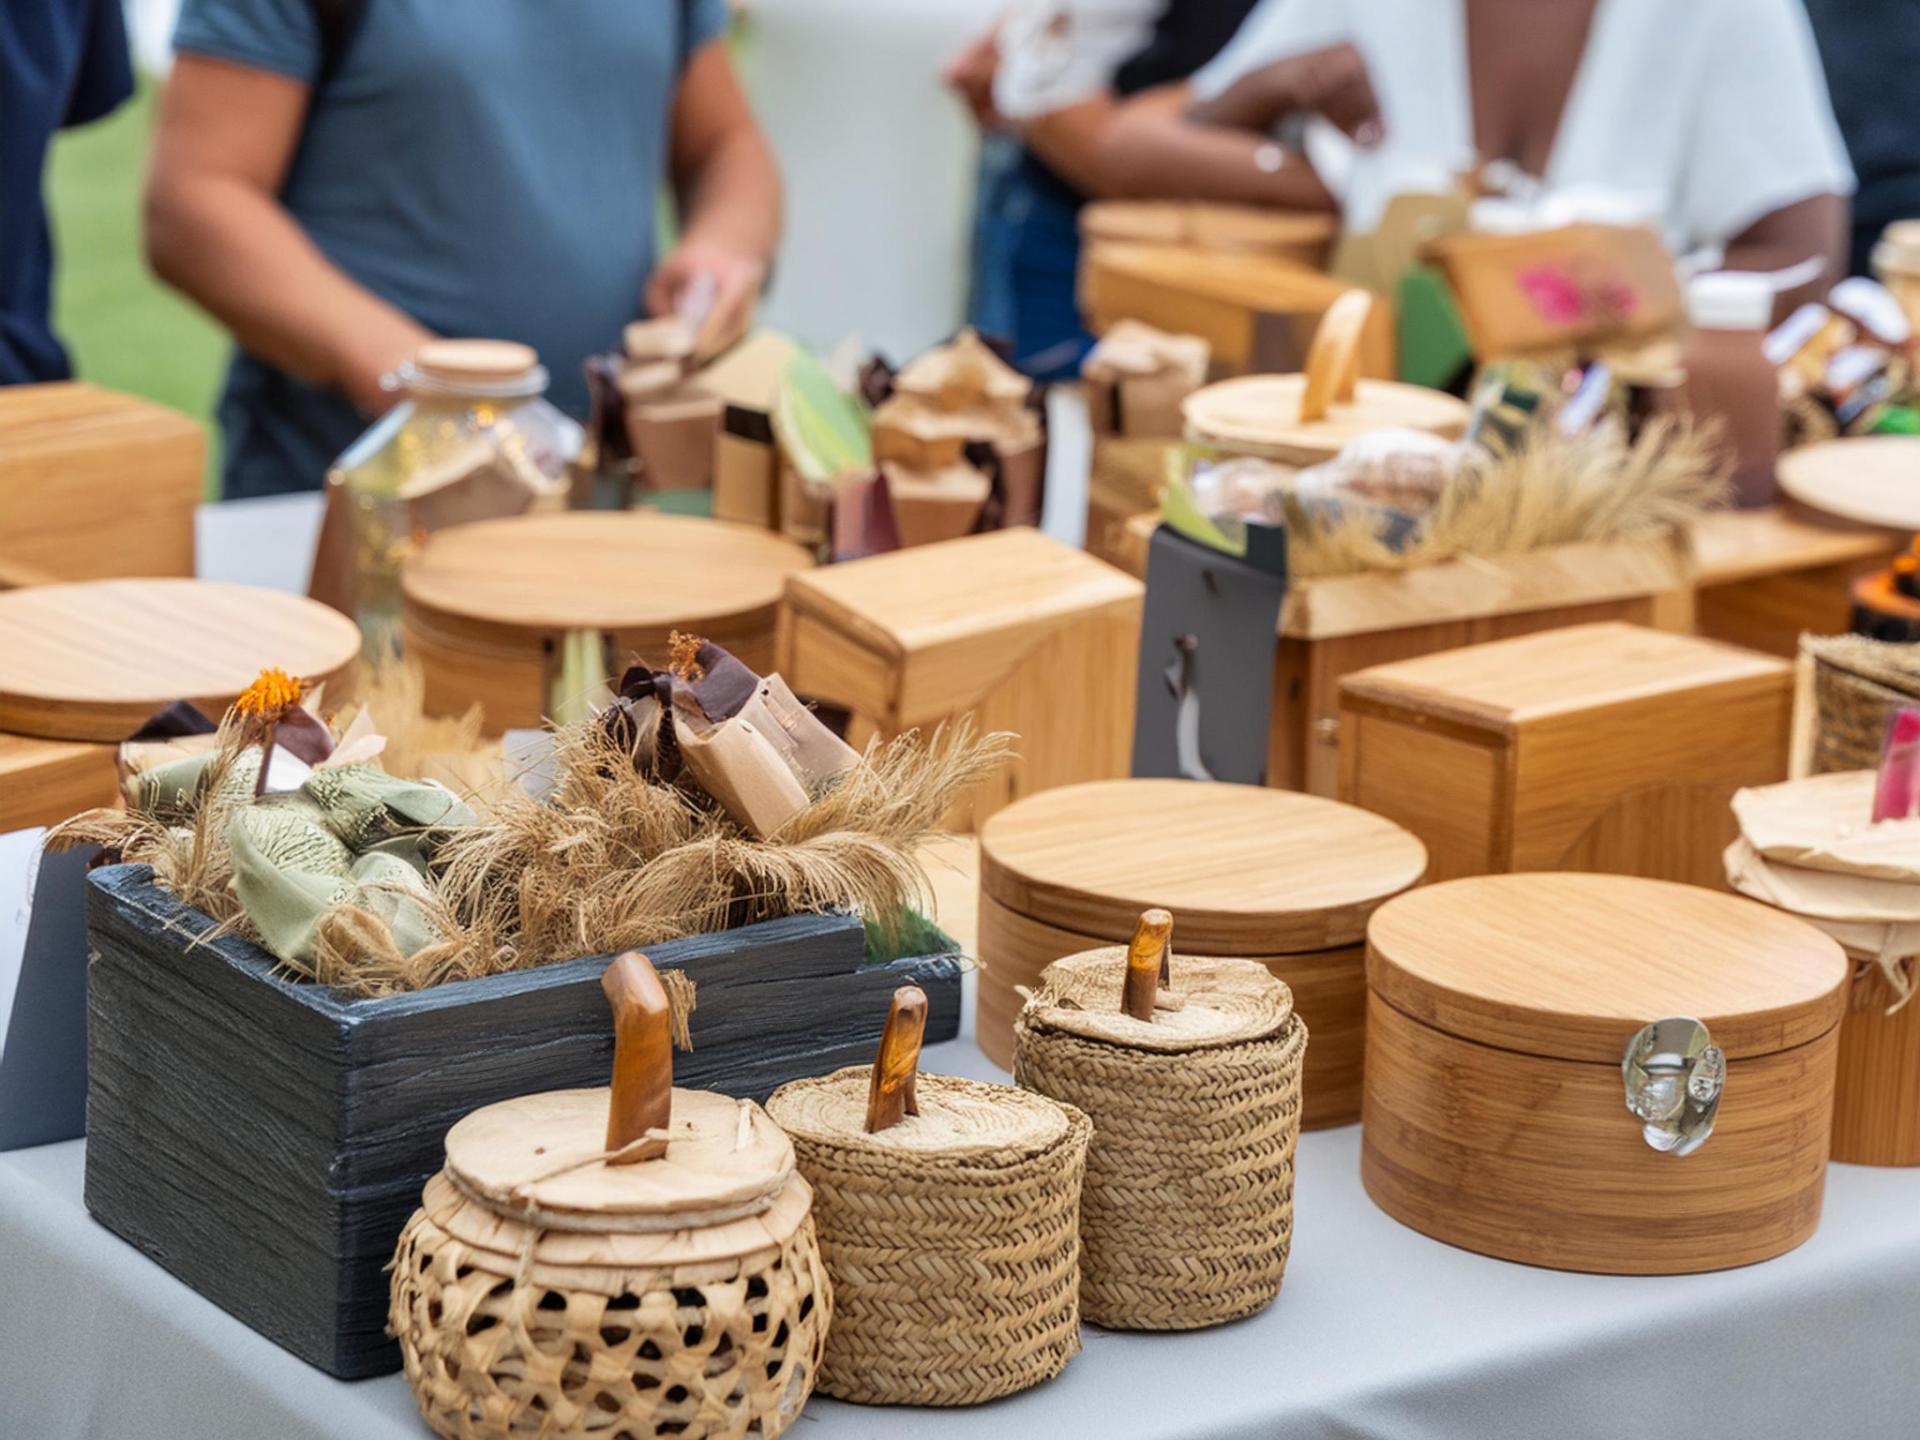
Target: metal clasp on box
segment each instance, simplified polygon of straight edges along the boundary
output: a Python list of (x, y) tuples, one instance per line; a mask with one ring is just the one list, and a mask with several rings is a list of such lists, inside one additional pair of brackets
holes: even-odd
[(1711, 1136), (1725, 1082), (1726, 1064), (1723, 1052), (1713, 1042), (1705, 1023), (1690, 1017), (1670, 1017), (1647, 1024), (1627, 1043), (1622, 1062), (1626, 1107), (1642, 1124), (1643, 1139), (1655, 1151), (1684, 1156), (1698, 1149)]

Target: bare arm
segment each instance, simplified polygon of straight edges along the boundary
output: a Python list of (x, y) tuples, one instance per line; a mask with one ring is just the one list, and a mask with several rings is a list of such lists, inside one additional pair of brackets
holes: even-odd
[(393, 401), (379, 386), (379, 378), (413, 353), (429, 333), (408, 316), (346, 276), (324, 256), (278, 201), (278, 191), (301, 131), (310, 87), (286, 76), (184, 53), (177, 58), (162, 103), (145, 195), (145, 239), (148, 262), (161, 278), (189, 296), (225, 325), (248, 352), (311, 382), (339, 389), (364, 410), (377, 413)]
[[(1187, 115), (1191, 91), (1183, 84), (1143, 92), (1121, 106), (1106, 130), (1100, 148), (1101, 170), (1114, 192), (1146, 197), (1200, 199), (1320, 211), (1337, 209), (1334, 199), (1301, 155), (1281, 149), (1261, 133), (1205, 124)], [(1278, 152), (1280, 163), (1276, 170), (1262, 167)]]
[(1781, 295), (1776, 302), (1776, 316), (1783, 316), (1799, 304), (1821, 299), (1845, 266), (1850, 204), (1844, 196), (1826, 193), (1778, 209), (1757, 221), (1727, 244), (1725, 266), (1742, 270), (1778, 270), (1817, 255), (1827, 260), (1822, 277)]
[(695, 275), (712, 276), (714, 304), (702, 332), (702, 349), (710, 352), (744, 332), (780, 237), (782, 218), (782, 188), (774, 157), (740, 86), (724, 40), (715, 39), (692, 56), (674, 102), (671, 168), (682, 220), (680, 241), (647, 282), (647, 306), (655, 315), (673, 312)]

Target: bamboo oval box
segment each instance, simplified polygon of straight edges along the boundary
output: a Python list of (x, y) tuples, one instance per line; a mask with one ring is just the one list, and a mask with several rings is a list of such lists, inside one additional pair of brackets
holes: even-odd
[(1242, 1318), (1266, 1308), (1280, 1291), (1291, 1242), (1294, 1158), (1300, 1125), (1301, 1075), (1309, 1038), (1285, 985), (1255, 961), (1167, 954), (1165, 913), (1148, 912), (1131, 948), (1109, 947), (1050, 964), (1016, 1024), (1015, 1078), (1020, 1085), (1084, 1111), (1094, 1124), (1081, 1207), (1081, 1310), (1086, 1321), (1109, 1328), (1150, 1331), (1189, 1330)]
[(1080, 1206), (1091, 1125), (1083, 1112), (1028, 1091), (956, 1077), (916, 1074), (926, 1001), (915, 986), (898, 990), (875, 1063), (785, 1084), (768, 1101), (769, 1114), (791, 1136), (801, 1173), (813, 1184), (822, 1255), (834, 1284), (835, 1311), (819, 1382), (823, 1393), (865, 1404), (971, 1405), (1023, 1390), (1056, 1376), (1079, 1350)]
[(1817, 1228), (1824, 1184), (1847, 965), (1838, 944), (1808, 925), (1753, 902), (1696, 887), (1629, 877), (1558, 873), (1484, 876), (1430, 886), (1382, 907), (1368, 927), (1369, 1002), (1362, 1177), (1369, 1194), (1390, 1215), (1436, 1239), (1493, 1256), (1552, 1268), (1626, 1274), (1690, 1273), (1756, 1262), (1798, 1246)]
[(674, 630), (693, 632), (726, 648), (759, 674), (773, 669), (776, 614), (786, 576), (812, 564), (804, 549), (762, 530), (713, 520), (639, 512), (564, 512), (535, 514), (453, 527), (429, 537), (402, 569), (404, 649), (422, 667), (429, 713), (459, 714), (478, 701), (488, 733), (537, 726), (551, 710), (550, 692), (567, 635), (596, 632), (608, 647), (607, 670), (616, 674), (632, 654), (662, 665)]
[(1178, 947), (1192, 953), (1260, 961), (1292, 990), (1295, 1008), (1313, 1036), (1303, 1079), (1303, 1124), (1308, 1129), (1348, 1123), (1359, 1118), (1366, 1004), (1363, 943), (1368, 918), (1379, 905), (1419, 882), (1428, 862), (1421, 842), (1393, 823), (1341, 802), (1261, 787), (1168, 780), (1120, 780), (1064, 787), (1027, 798), (993, 816), (981, 830), (979, 954), (985, 965), (978, 989), (977, 1034), (982, 1050), (1001, 1066), (1012, 1067), (1014, 1020), (1022, 1005), (1019, 987), (1034, 988), (1052, 961), (1100, 946), (1129, 943), (1142, 910), (1162, 907), (1179, 917)]

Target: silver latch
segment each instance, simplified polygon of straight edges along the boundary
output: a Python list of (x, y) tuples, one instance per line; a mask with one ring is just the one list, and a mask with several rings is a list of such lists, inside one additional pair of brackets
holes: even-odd
[(1724, 1054), (1713, 1042), (1705, 1023), (1690, 1017), (1670, 1017), (1646, 1025), (1629, 1040), (1622, 1061), (1626, 1108), (1641, 1122), (1644, 1141), (1656, 1151), (1684, 1156), (1698, 1149), (1712, 1134), (1727, 1071)]

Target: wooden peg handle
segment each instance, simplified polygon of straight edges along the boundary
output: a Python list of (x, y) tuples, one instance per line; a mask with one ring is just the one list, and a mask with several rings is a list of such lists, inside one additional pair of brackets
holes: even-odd
[(1129, 947), (1122, 999), (1122, 1009), (1134, 1019), (1151, 1023), (1159, 985), (1164, 982), (1170, 983), (1170, 939), (1174, 919), (1168, 911), (1156, 908), (1142, 912)]
[(918, 1115), (916, 1088), (917, 1065), (925, 1027), (928, 1003), (926, 994), (918, 986), (906, 985), (895, 990), (872, 1071), (865, 1125), (867, 1133), (876, 1133), (898, 1123), (906, 1115)]
[(1309, 347), (1305, 365), (1305, 383), (1301, 402), (1300, 421), (1308, 423), (1324, 419), (1333, 403), (1352, 403), (1358, 381), (1360, 348), (1372, 304), (1370, 293), (1356, 288), (1342, 293), (1324, 313)]
[[(612, 1007), (615, 1026), (615, 1050), (606, 1145), (608, 1152), (623, 1151), (650, 1131), (665, 1131), (670, 1124), (672, 1079), (670, 1007), (661, 981), (648, 957), (631, 951), (619, 956), (603, 973), (602, 988)], [(664, 1156), (668, 1143), (662, 1138), (636, 1147), (608, 1163), (624, 1164)]]

